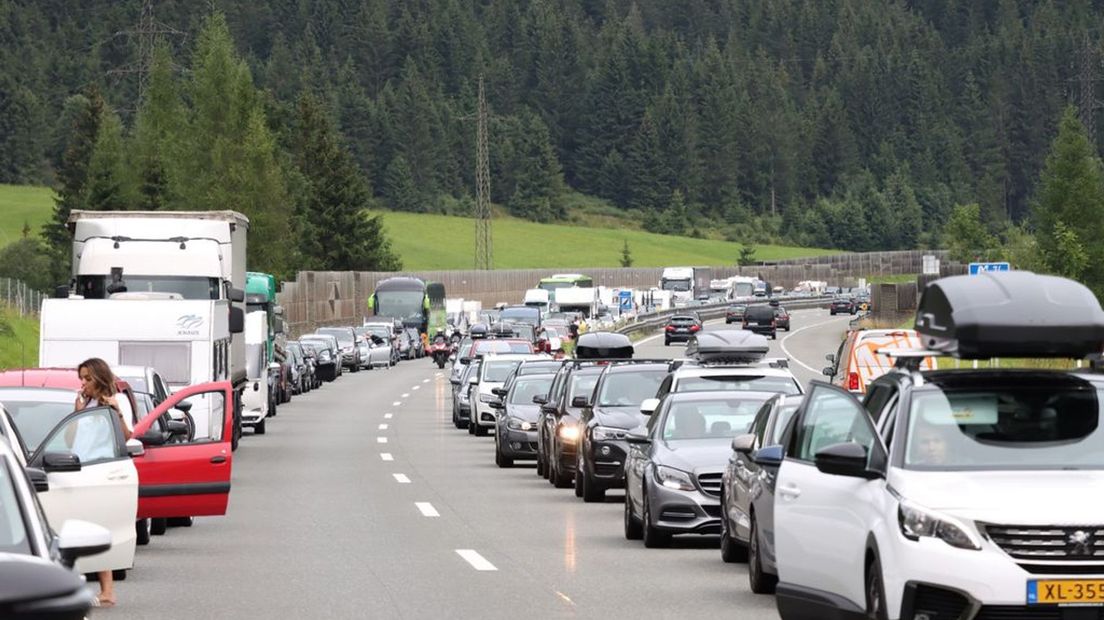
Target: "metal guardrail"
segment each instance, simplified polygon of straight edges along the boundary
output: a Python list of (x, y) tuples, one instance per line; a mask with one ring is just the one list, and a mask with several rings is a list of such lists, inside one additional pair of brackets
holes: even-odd
[[(736, 303), (743, 303), (735, 301), (727, 301), (722, 303), (696, 306), (685, 306), (657, 312), (637, 315), (635, 319), (613, 330), (619, 333), (629, 335), (634, 333), (658, 330), (664, 326), (670, 316), (687, 312), (697, 312), (703, 321), (724, 317), (726, 308)], [(818, 297), (789, 297), (777, 298), (780, 303), (788, 310), (823, 308), (831, 301), (832, 296), (822, 296)], [(755, 301), (748, 304), (761, 303), (766, 303)]]

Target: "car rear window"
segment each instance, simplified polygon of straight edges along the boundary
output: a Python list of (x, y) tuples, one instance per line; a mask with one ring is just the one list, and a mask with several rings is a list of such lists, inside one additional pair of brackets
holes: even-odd
[(744, 312), (748, 318), (753, 320), (764, 319), (771, 320), (774, 316), (774, 309), (769, 306), (754, 306), (749, 308)]
[(676, 386), (676, 392), (694, 392), (719, 390), (734, 391), (756, 391), (780, 393), (789, 395), (800, 394), (800, 390), (795, 381), (787, 377), (754, 375), (720, 375), (716, 376), (681, 377)]

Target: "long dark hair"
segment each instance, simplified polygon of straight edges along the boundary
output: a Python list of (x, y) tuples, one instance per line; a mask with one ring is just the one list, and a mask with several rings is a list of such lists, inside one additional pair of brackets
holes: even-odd
[(105, 361), (99, 358), (89, 358), (80, 364), (77, 369), (79, 374), (82, 369), (87, 371), (91, 378), (94, 393), (92, 397), (98, 400), (113, 396), (117, 393), (116, 378), (109, 366)]

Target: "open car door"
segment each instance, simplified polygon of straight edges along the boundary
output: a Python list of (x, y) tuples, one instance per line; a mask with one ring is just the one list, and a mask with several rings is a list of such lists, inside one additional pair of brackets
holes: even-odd
[[(232, 457), (231, 442), (233, 422), (233, 388), (229, 382), (215, 382), (190, 386), (173, 393), (135, 426), (133, 437), (140, 440), (144, 447), (144, 453), (134, 457), (139, 479), (137, 518), (185, 517), (225, 515), (231, 484)], [(191, 436), (186, 423), (173, 419), (169, 412), (176, 407), (187, 408), (192, 417), (204, 417), (209, 423), (194, 426), (208, 429), (207, 436)]]

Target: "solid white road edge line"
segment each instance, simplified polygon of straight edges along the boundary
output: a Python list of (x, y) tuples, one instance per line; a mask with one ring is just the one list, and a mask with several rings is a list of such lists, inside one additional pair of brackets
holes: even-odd
[(392, 475), (396, 481), (401, 484), (410, 484), (411, 480), (405, 475), (400, 473), (397, 473)]
[(496, 567), (477, 552), (471, 549), (456, 549), (456, 553), (473, 567), (476, 571), (497, 571)]
[(388, 453), (380, 453), (380, 457), (382, 461), (393, 461), (394, 459), (392, 454)]
[(433, 507), (431, 503), (427, 502), (415, 502), (416, 506), (423, 516), (428, 517), (439, 517), (440, 515), (437, 510)]
[(817, 375), (821, 375), (821, 369), (817, 369), (803, 362), (791, 353), (785, 343), (791, 338), (807, 330), (819, 327), (834, 322), (841, 321), (837, 318), (833, 318), (828, 320), (816, 323), (802, 327), (797, 330), (790, 333), (780, 341), (780, 347), (783, 353), (790, 359), (807, 370)]

